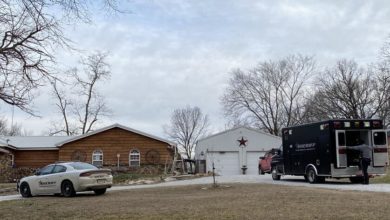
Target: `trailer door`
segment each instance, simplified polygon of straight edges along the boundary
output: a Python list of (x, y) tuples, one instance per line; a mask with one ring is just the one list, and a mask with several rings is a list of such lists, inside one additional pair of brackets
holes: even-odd
[(346, 138), (345, 131), (343, 130), (336, 130), (336, 156), (337, 168), (343, 168), (347, 167), (347, 159), (346, 142)]
[(382, 130), (373, 130), (372, 132), (372, 136), (373, 156), (373, 166), (386, 166), (388, 163), (387, 142), (387, 136), (386, 131)]

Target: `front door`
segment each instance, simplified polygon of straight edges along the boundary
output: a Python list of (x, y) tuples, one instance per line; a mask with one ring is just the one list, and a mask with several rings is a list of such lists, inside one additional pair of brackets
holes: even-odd
[(372, 136), (373, 156), (373, 166), (386, 166), (388, 163), (387, 141), (387, 136), (386, 131), (382, 130), (373, 130), (372, 132)]
[(336, 164), (337, 168), (343, 168), (347, 167), (347, 155), (346, 142), (346, 138), (345, 131), (343, 130), (336, 130)]

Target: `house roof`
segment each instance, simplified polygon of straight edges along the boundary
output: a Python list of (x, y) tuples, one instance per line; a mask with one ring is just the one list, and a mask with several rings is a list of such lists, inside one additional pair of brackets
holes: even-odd
[(56, 146), (60, 147), (61, 146), (67, 143), (68, 143), (82, 139), (96, 134), (113, 128), (120, 128), (124, 130), (138, 134), (144, 136), (163, 142), (168, 144), (171, 146), (176, 146), (176, 143), (161, 138), (144, 132), (134, 129), (118, 124), (115, 124), (108, 126), (83, 135), (77, 136), (72, 137), (63, 141), (57, 143)]
[(0, 146), (18, 150), (56, 150), (64, 144), (79, 140), (99, 133), (113, 128), (120, 128), (124, 130), (128, 131), (160, 141), (166, 143), (171, 146), (176, 146), (176, 144), (172, 142), (147, 133), (136, 130), (119, 124), (114, 124), (109, 126), (108, 126), (83, 135), (75, 136), (6, 136), (0, 137)]
[(3, 147), (7, 147), (9, 145), (5, 139), (0, 138), (0, 146)]
[(261, 134), (269, 136), (276, 139), (281, 139), (280, 137), (264, 132), (260, 130), (255, 129), (250, 127), (244, 126), (239, 126), (217, 133), (216, 133), (206, 137), (199, 140), (198, 141), (198, 142), (203, 141), (207, 139), (227, 133), (232, 131), (237, 130), (242, 128), (250, 130)]
[(8, 147), (12, 149), (25, 150), (54, 150), (59, 148), (56, 145), (56, 143), (64, 141), (64, 140), (72, 138), (73, 137), (65, 136), (5, 136), (1, 138), (7, 140), (8, 140)]

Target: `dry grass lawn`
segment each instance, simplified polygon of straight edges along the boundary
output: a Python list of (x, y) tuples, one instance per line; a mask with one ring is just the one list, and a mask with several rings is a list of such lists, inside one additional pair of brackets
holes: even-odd
[(0, 183), (0, 196), (7, 195), (17, 194), (18, 193), (16, 189), (16, 183)]
[(201, 186), (171, 187), (110, 192), (103, 196), (87, 195), (79, 195), (73, 198), (67, 198), (51, 196), (39, 197), (15, 201), (0, 202), (1, 219), (129, 219), (268, 219), (388, 219), (390, 215), (390, 209), (386, 208), (390, 202), (390, 194), (383, 193), (343, 191), (311, 188), (256, 184), (236, 184), (229, 187), (222, 186), (216, 189), (210, 188), (205, 189)]
[(14, 187), (12, 188), (16, 188), (16, 183), (0, 183), (0, 189), (10, 188)]
[(372, 178), (370, 181), (370, 183), (390, 183), (390, 167), (388, 167), (387, 170), (386, 175), (378, 177)]

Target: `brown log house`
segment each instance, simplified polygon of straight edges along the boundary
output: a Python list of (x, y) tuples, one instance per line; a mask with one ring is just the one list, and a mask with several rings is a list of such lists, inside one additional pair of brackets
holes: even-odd
[(83, 135), (75, 136), (6, 136), (0, 137), (0, 154), (9, 155), (10, 165), (17, 168), (25, 167), (32, 168), (37, 168), (60, 161), (81, 161), (90, 163), (99, 167), (106, 166), (116, 166), (139, 167), (143, 165), (164, 165), (172, 161), (176, 144), (167, 140), (119, 124), (115, 124)]

